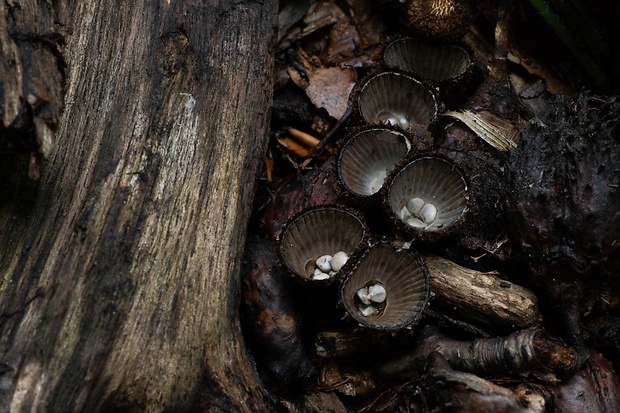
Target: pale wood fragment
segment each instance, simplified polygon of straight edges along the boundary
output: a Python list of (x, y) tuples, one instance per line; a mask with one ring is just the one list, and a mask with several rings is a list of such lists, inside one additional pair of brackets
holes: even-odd
[(421, 254), (430, 274), (431, 288), (436, 303), (457, 313), (491, 326), (527, 327), (537, 322), (540, 318), (537, 298), (533, 292), (525, 288), (498, 277), (498, 272), (483, 272), (470, 269), (443, 258), (428, 254)]

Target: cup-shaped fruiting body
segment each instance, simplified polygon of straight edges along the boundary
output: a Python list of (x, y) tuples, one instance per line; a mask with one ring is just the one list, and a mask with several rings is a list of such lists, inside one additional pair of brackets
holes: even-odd
[(345, 265), (351, 255), (359, 249), (367, 237), (367, 230), (365, 222), (357, 214), (350, 210), (333, 206), (322, 206), (308, 209), (294, 217), (286, 226), (278, 239), (280, 257), (285, 266), (297, 280), (331, 282)]
[(389, 214), (394, 217), (399, 229), (412, 233), (423, 239), (432, 239), (445, 235), (461, 221), (468, 210), (469, 195), (466, 180), (457, 168), (449, 161), (436, 157), (421, 157), (410, 162), (392, 176), (387, 188), (386, 205)]
[(473, 63), (469, 53), (465, 48), (455, 44), (442, 44), (429, 42), (415, 37), (398, 38), (387, 45), (383, 54), (384, 64), (390, 68), (412, 73), (431, 82), (446, 93), (450, 93), (459, 84), (464, 82), (472, 72)]
[(458, 40), (463, 37), (470, 25), (473, 15), (473, 8), (470, 0), (409, 0), (407, 4), (408, 12), (408, 21), (410, 29), (419, 35), (429, 39), (448, 42)]
[(416, 124), (427, 126), (435, 119), (439, 110), (439, 106), (435, 97), (431, 90), (419, 81), (405, 74), (394, 72), (382, 72), (366, 80), (359, 91), (358, 104), (360, 113), (365, 122), (373, 124), (391, 125), (407, 131)]
[(383, 186), (386, 178), (405, 157), (410, 150), (410, 143), (404, 134), (395, 130), (384, 128), (370, 128), (357, 133), (347, 140), (339, 152), (337, 163), (337, 173), (340, 184), (345, 188), (347, 193), (359, 197), (369, 197), (378, 192)]
[(429, 277), (428, 272), (421, 259), (412, 250), (401, 250), (397, 249), (387, 242), (379, 242), (368, 249), (345, 279), (341, 288), (341, 299), (347, 312), (351, 317), (362, 325), (375, 329), (384, 330), (395, 330), (410, 327), (418, 321), (428, 301), (429, 291)]

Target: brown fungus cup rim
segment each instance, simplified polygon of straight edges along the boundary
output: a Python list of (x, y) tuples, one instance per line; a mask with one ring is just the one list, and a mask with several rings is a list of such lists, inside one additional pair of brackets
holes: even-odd
[[(349, 208), (333, 205), (320, 205), (307, 208), (292, 217), (285, 225), (282, 231), (276, 240), (279, 258), (288, 275), (300, 283), (319, 286), (330, 285), (342, 278), (354, 261), (361, 250), (368, 244), (369, 230), (366, 223), (358, 212)], [(306, 239), (300, 231), (308, 228), (308, 224), (301, 221), (310, 217), (325, 212), (334, 212), (340, 214), (351, 223), (355, 223), (356, 227), (355, 233), (356, 237), (350, 241), (345, 241), (338, 246), (334, 245), (344, 234), (339, 226), (329, 222), (323, 234), (312, 234)], [(308, 274), (308, 266), (319, 257), (326, 254), (333, 255), (339, 251), (345, 251), (349, 258), (342, 268), (329, 278), (320, 280), (312, 279)], [(301, 240), (297, 246), (308, 246), (308, 251), (298, 257), (294, 257), (296, 239)], [(318, 243), (326, 239), (326, 246)], [(287, 250), (287, 246), (292, 250)]]
[[(410, 249), (399, 249), (386, 239), (374, 243), (363, 251), (353, 266), (349, 270), (341, 283), (340, 292), (340, 301), (349, 317), (362, 326), (375, 330), (386, 331), (396, 331), (404, 329), (411, 329), (421, 319), (430, 299), (430, 277), (429, 272), (422, 258), (414, 251)], [(378, 313), (367, 317), (362, 315), (360, 311), (360, 302), (357, 292), (360, 288), (379, 284), (384, 286), (386, 291), (386, 300), (378, 305)], [(424, 289), (419, 298), (419, 309), (413, 309), (400, 320), (385, 324), (381, 323), (394, 317), (393, 313), (398, 305), (408, 305), (414, 297), (405, 295), (411, 288), (419, 287), (421, 282)], [(369, 271), (363, 266), (372, 264), (383, 256), (386, 252), (400, 255), (388, 258), (384, 267), (395, 267), (392, 274), (393, 278), (379, 273), (374, 273), (366, 278), (366, 273), (362, 273), (362, 280), (352, 280), (356, 275), (356, 271)], [(414, 273), (404, 273), (409, 265), (415, 265), (417, 276), (421, 275), (423, 279), (413, 280), (412, 285), (398, 285), (407, 281), (406, 276)], [(397, 290), (398, 297), (392, 300), (393, 292)]]

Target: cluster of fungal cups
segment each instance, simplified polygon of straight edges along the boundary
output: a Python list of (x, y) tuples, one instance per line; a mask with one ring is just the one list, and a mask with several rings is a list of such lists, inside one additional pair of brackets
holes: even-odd
[[(429, 287), (428, 272), (420, 259), (414, 251), (397, 249), (388, 241), (371, 239), (366, 223), (357, 211), (337, 206), (321, 206), (307, 209), (293, 218), (284, 228), (279, 238), (279, 252), (281, 260), (292, 276), (302, 284), (324, 289), (335, 284), (340, 292), (340, 300), (349, 315), (360, 324), (374, 329), (389, 330), (410, 327), (420, 316), (428, 301)], [(339, 251), (330, 258), (325, 251)], [(322, 269), (319, 277), (315, 276), (315, 267)]]
[[(381, 204), (388, 222), (395, 223), (393, 230), (421, 240), (433, 240), (452, 232), (464, 218), (469, 203), (467, 182), (456, 166), (447, 159), (437, 156), (412, 154), (412, 126), (428, 127), (437, 120), (441, 106), (436, 91), (445, 92), (459, 79), (464, 77), (471, 64), (468, 54), (458, 46), (435, 45), (416, 39), (400, 39), (386, 47), (384, 61), (394, 66), (365, 80), (359, 88), (356, 103), (362, 125), (345, 138), (337, 156), (336, 171), (340, 189), (356, 208)], [(291, 275), (301, 282), (325, 285), (338, 284), (340, 300), (350, 317), (363, 326), (381, 330), (411, 328), (420, 317), (428, 301), (429, 291), (428, 272), (421, 258), (412, 250), (397, 249), (389, 242), (368, 233), (367, 225), (357, 211), (337, 206), (312, 207), (292, 219), (286, 226), (279, 238), (280, 258)]]

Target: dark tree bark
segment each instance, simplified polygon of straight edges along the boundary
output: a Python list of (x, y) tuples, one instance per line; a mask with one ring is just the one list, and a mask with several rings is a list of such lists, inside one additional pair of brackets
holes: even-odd
[(30, 181), (5, 158), (0, 167), (0, 296), (0, 411), (271, 411), (272, 402), (255, 375), (241, 337), (238, 320), (240, 261), (256, 176), (266, 147), (272, 76), (271, 50), (276, 12), (276, 2), (216, 0), (102, 2), (101, 1), (47, 1), (46, 8), (55, 10), (55, 29), (65, 34), (66, 46), (61, 51), (67, 64), (65, 106), (56, 138), (58, 146), (42, 166), (40, 182)]
[(32, 1), (21, 3), (14, 1), (2, 1), (0, 5), (0, 153), (11, 153), (30, 154), (31, 160), (29, 170), (31, 178), (37, 179), (39, 175), (39, 162), (42, 155), (49, 156), (54, 146), (54, 134), (58, 127), (63, 104), (65, 73), (65, 65), (59, 49), (64, 43), (64, 38), (57, 22), (61, 19), (52, 6), (46, 2)]

